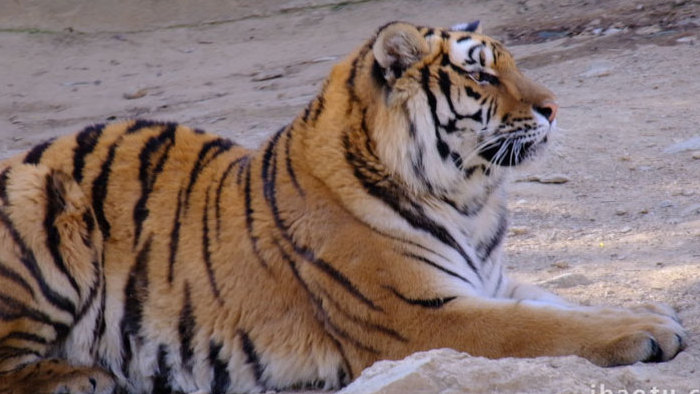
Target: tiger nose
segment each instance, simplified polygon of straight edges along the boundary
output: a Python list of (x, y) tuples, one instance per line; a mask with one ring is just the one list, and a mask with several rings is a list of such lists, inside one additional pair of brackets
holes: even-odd
[(533, 106), (533, 109), (538, 113), (544, 116), (551, 124), (555, 120), (558, 108), (558, 106), (555, 102), (551, 101), (546, 101), (546, 102)]

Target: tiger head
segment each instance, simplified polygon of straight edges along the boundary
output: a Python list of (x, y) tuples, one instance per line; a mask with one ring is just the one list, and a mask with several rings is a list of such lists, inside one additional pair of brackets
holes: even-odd
[(450, 29), (424, 28), (401, 22), (394, 22), (380, 28), (376, 36), (358, 52), (346, 66), (349, 74), (347, 87), (365, 109), (368, 132), (379, 157), (385, 166), (415, 190), (446, 190), (456, 183), (463, 184), (477, 172), (483, 174), (502, 173), (505, 168), (515, 166), (527, 160), (547, 142), (548, 135), (553, 128), (558, 107), (550, 91), (527, 78), (519, 71), (511, 54), (500, 42), (476, 32), (476, 24), (461, 25)]

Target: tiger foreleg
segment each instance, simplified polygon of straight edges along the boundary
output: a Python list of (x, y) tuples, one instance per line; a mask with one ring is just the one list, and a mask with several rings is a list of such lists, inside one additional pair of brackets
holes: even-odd
[(0, 376), (0, 394), (84, 394), (103, 394), (112, 393), (116, 387), (115, 381), (110, 374), (100, 368), (80, 367), (72, 366), (63, 360), (55, 359), (48, 359), (29, 364), (19, 369)]
[(678, 320), (657, 310), (632, 310), (609, 308), (554, 306), (542, 302), (484, 299), (468, 297), (459, 297), (436, 309), (427, 310), (416, 306), (405, 306), (403, 317), (407, 343), (416, 350), (448, 347), (467, 352), (473, 355), (494, 358), (579, 355), (601, 366), (609, 366), (631, 364), (639, 361), (646, 362), (666, 361), (672, 358), (686, 345), (686, 335)]

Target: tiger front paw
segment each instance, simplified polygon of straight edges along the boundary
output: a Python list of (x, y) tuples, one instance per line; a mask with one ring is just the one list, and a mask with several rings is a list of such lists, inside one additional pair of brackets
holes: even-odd
[(686, 347), (687, 335), (674, 311), (670, 307), (659, 305), (645, 305), (645, 306), (628, 310), (612, 309), (601, 310), (595, 324), (600, 325), (600, 330), (596, 329), (595, 337), (592, 344), (583, 348), (584, 356), (594, 363), (601, 366), (615, 366), (632, 364), (638, 362), (661, 362), (670, 360)]

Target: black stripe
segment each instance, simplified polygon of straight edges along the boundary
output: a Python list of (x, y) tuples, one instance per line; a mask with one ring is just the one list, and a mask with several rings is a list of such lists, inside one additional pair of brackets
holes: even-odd
[(170, 236), (169, 254), (168, 277), (168, 282), (172, 285), (174, 278), (174, 269), (179, 243), (179, 236), (181, 223), (180, 218), (183, 207), (183, 201), (184, 189), (180, 189), (178, 193), (177, 201), (175, 209), (173, 228), (172, 228)]
[(258, 246), (258, 237), (254, 233), (253, 222), (254, 224), (251, 190), (251, 166), (247, 164), (246, 168), (244, 194), (246, 225), (247, 234), (250, 240), (252, 249), (258, 261), (264, 268), (268, 269), (268, 264), (262, 256), (262, 254)]
[(238, 330), (241, 339), (241, 343), (242, 349), (246, 356), (246, 362), (252, 367), (254, 376), (257, 384), (262, 386), (264, 388), (265, 386), (262, 379), (264, 368), (261, 363), (258, 355), (255, 348), (254, 344), (246, 332), (242, 330)]
[(458, 43), (459, 43), (470, 40), (473, 38), (470, 36), (463, 36), (465, 37), (461, 37), (455, 41), (457, 42)]
[(37, 356), (35, 357), (39, 358), (43, 357), (43, 354), (35, 350), (27, 348), (21, 348), (10, 346), (0, 346), (0, 363), (14, 358), (30, 355)]
[(59, 188), (63, 189), (67, 185), (60, 185), (56, 184), (57, 180), (54, 173), (45, 175), (46, 211), (43, 225), (46, 232), (46, 245), (52, 257), (54, 264), (65, 277), (76, 292), (79, 298), (81, 295), (81, 290), (75, 278), (68, 269), (59, 248), (61, 244), (61, 237), (59, 232), (55, 225), (56, 220), (58, 216), (62, 212), (66, 205), (64, 198)]
[[(96, 321), (93, 331), (93, 342), (90, 349), (92, 354), (96, 354), (97, 348), (100, 342), (100, 340), (104, 335), (106, 331), (105, 311), (106, 307), (106, 286), (105, 275), (104, 270), (101, 270), (101, 277), (100, 279), (102, 284), (101, 289), (100, 304)], [(103, 257), (102, 261), (104, 261), (104, 252)]]
[(0, 339), (0, 343), (13, 339), (22, 341), (31, 342), (38, 344), (47, 344), (48, 342), (46, 338), (40, 336), (33, 333), (19, 331), (11, 332)]
[(15, 271), (9, 267), (7, 267), (4, 263), (0, 262), (0, 276), (1, 276), (15, 283), (27, 291), (31, 296), (33, 300), (35, 296), (34, 291), (27, 281), (19, 274)]
[(73, 177), (77, 183), (82, 182), (86, 156), (92, 153), (96, 146), (105, 126), (104, 124), (99, 124), (95, 125), (89, 126), (79, 133), (77, 134), (76, 139), (77, 145), (74, 149), (73, 158)]
[(12, 167), (6, 167), (0, 174), (0, 200), (4, 206), (9, 205), (9, 198), (7, 192), (7, 182), (9, 178), (9, 172)]
[(184, 368), (191, 371), (192, 367), (192, 360), (194, 353), (192, 342), (196, 326), (196, 322), (192, 304), (189, 284), (186, 282), (184, 285), (184, 297), (182, 310), (181, 310), (178, 322), (178, 330), (180, 345), (180, 351), (181, 363)]
[(211, 187), (208, 187), (205, 196), (205, 204), (203, 212), (202, 225), (202, 250), (205, 266), (212, 291), (215, 297), (220, 302), (218, 303), (223, 304), (223, 299), (222, 301), (220, 291), (218, 288), (214, 271), (210, 249), (209, 230), (209, 211), (210, 193)]
[(215, 212), (216, 224), (217, 240), (220, 236), (221, 232), (222, 219), (221, 214), (221, 199), (225, 182), (228, 177), (237, 164), (242, 163), (248, 156), (242, 156), (230, 162), (224, 171), (221, 177), (220, 177), (216, 192), (215, 201)]
[(392, 292), (396, 296), (403, 301), (409, 304), (426, 308), (434, 309), (438, 309), (442, 307), (449, 302), (457, 298), (456, 296), (442, 297), (438, 297), (430, 299), (415, 299), (409, 298), (403, 295), (392, 287), (388, 286), (383, 286)]
[(133, 355), (132, 345), (131, 339), (139, 341), (140, 334), (143, 315), (143, 306), (148, 298), (148, 263), (152, 240), (152, 235), (146, 241), (136, 257), (135, 263), (130, 271), (124, 291), (124, 311), (120, 323), (120, 327), (123, 352), (122, 359), (122, 370), (127, 377), (128, 375), (128, 368)]
[(365, 46), (361, 48), (356, 58), (353, 60), (348, 78), (346, 81), (346, 88), (348, 91), (350, 101), (347, 110), (350, 111), (353, 107), (352, 102), (359, 102), (359, 97), (355, 90), (355, 79), (357, 75), (358, 69), (360, 66), (360, 61), (363, 61), (365, 56), (367, 55), (375, 40), (369, 41)]
[[(149, 211), (147, 207), (147, 202), (155, 184), (158, 176), (162, 171), (171, 149), (175, 142), (175, 134), (177, 125), (174, 123), (168, 123), (165, 128), (159, 135), (152, 137), (148, 140), (139, 154), (140, 167), (139, 170), (139, 178), (141, 186), (141, 194), (135, 205), (133, 213), (133, 217), (135, 225), (134, 248), (138, 244), (142, 230), (143, 223), (149, 215)], [(155, 163), (152, 156), (160, 151), (164, 144), (165, 145)]]
[(64, 311), (68, 312), (71, 316), (75, 316), (76, 310), (75, 304), (69, 299), (57, 292), (48, 285), (40, 269), (33, 253), (28, 247), (16, 229), (11, 219), (7, 216), (5, 212), (0, 211), (0, 221), (9, 233), (13, 241), (20, 248), (20, 260), (25, 267), (30, 273), (38, 285), (43, 296), (54, 306)]
[(483, 47), (483, 45), (474, 45), (468, 50), (467, 57), (473, 61), (474, 61), (473, 54), (475, 50)]
[(502, 242), (505, 236), (508, 224), (507, 214), (504, 212), (500, 215), (498, 224), (496, 230), (488, 240), (482, 244), (478, 245), (477, 250), (481, 259), (485, 261), (490, 257), (492, 253)]
[(246, 156), (239, 167), (238, 168), (236, 175), (236, 184), (240, 186), (243, 182), (244, 177), (243, 176), (244, 171), (249, 167), (251, 161), (249, 156)]
[(138, 119), (126, 130), (126, 134), (132, 134), (136, 132), (142, 131), (144, 129), (151, 128), (157, 126), (162, 126), (166, 125), (162, 122), (155, 121), (142, 119)]
[(277, 157), (275, 148), (283, 130), (280, 130), (272, 139), (264, 152), (262, 166), (262, 176), (264, 196), (269, 207), (276, 225), (284, 238), (293, 248), (296, 253), (325, 273), (344, 288), (353, 296), (374, 310), (380, 311), (382, 309), (375, 305), (370, 299), (360, 292), (358, 288), (345, 276), (330, 264), (321, 258), (317, 258), (312, 250), (307, 246), (297, 244), (289, 232), (289, 227), (280, 216), (277, 204), (276, 193), (275, 187), (276, 183)]
[(457, 278), (463, 281), (468, 284), (472, 285), (471, 281), (464, 277), (426, 258), (422, 256), (411, 253), (404, 253), (404, 257), (405, 256), (429, 265), (449, 275)]
[(116, 142), (115, 142), (110, 146), (106, 160), (102, 164), (100, 172), (93, 182), (92, 189), (92, 203), (94, 212), (105, 241), (109, 240), (111, 226), (106, 217), (104, 211), (104, 205), (107, 193), (109, 178), (117, 147), (121, 140), (121, 138)]
[[(467, 96), (475, 100), (480, 100), (482, 96), (477, 92), (470, 87), (465, 85), (464, 90)], [(457, 66), (453, 66), (453, 68), (458, 68)]]
[(433, 120), (436, 139), (436, 147), (442, 159), (444, 160), (448, 157), (450, 150), (447, 144), (442, 138), (439, 132), (440, 122), (437, 112), (437, 100), (430, 87), (430, 79), (431, 77), (430, 68), (426, 66), (421, 71), (421, 80), (423, 91), (425, 92), (431, 112), (431, 115)]
[(94, 247), (92, 239), (93, 233), (95, 229), (95, 220), (92, 212), (90, 209), (86, 209), (83, 213), (82, 218), (83, 224), (86, 230), (86, 234), (81, 237), (85, 246), (91, 249)]
[(69, 326), (63, 323), (54, 321), (45, 313), (39, 310), (32, 308), (13, 298), (7, 295), (0, 293), (0, 321), (10, 321), (22, 318), (26, 318), (44, 324), (51, 326), (55, 330), (56, 334), (55, 340), (61, 340), (65, 338), (69, 331)]
[(79, 310), (76, 315), (76, 323), (80, 321), (90, 308), (97, 297), (97, 293), (101, 285), (105, 285), (101, 280), (103, 272), (100, 264), (101, 262), (97, 259), (93, 259), (92, 264), (94, 275), (94, 281), (91, 285), (89, 289), (87, 297), (86, 296), (82, 306)]
[(318, 119), (325, 109), (325, 92), (328, 84), (329, 83), (325, 82), (320, 93), (317, 97), (316, 99), (317, 103), (316, 107), (314, 111), (311, 115), (311, 121), (314, 122), (318, 120)]
[(209, 362), (213, 369), (214, 375), (211, 387), (211, 394), (221, 394), (226, 393), (230, 385), (230, 377), (227, 368), (227, 363), (220, 358), (223, 344), (219, 343), (212, 339), (209, 345)]
[(295, 172), (293, 168), (293, 161), (291, 155), (291, 150), (292, 130), (290, 129), (287, 133), (286, 137), (285, 146), (285, 160), (287, 172), (291, 180), (293, 185), (301, 197), (305, 197), (305, 193), (298, 181)]
[[(185, 211), (189, 210), (189, 199), (194, 186), (202, 170), (213, 161), (219, 155), (227, 151), (235, 145), (232, 141), (222, 138), (217, 138), (204, 144), (199, 152), (198, 157), (191, 171), (189, 182), (186, 189), (185, 198)], [(208, 158), (208, 153), (213, 150), (213, 153)]]
[[(472, 205), (467, 205), (459, 206), (456, 202), (445, 196), (441, 196), (441, 201), (451, 206), (455, 211), (461, 215), (466, 216), (472, 216), (476, 215), (480, 213), (486, 203), (490, 193), (485, 196), (481, 196), (476, 198), (469, 202)], [(465, 178), (469, 178), (473, 173), (477, 169), (483, 167), (483, 165), (478, 166), (473, 166), (468, 168), (464, 170)], [(489, 193), (491, 191), (486, 191)]]
[(171, 369), (167, 362), (167, 346), (164, 344), (160, 344), (158, 348), (157, 357), (157, 371), (153, 377), (153, 387), (151, 393), (154, 394), (169, 394), (173, 392), (173, 389), (170, 383)]
[(39, 144), (33, 147), (26, 155), (23, 162), (25, 164), (39, 164), (45, 150), (49, 148), (55, 140), (55, 138), (52, 138)]

